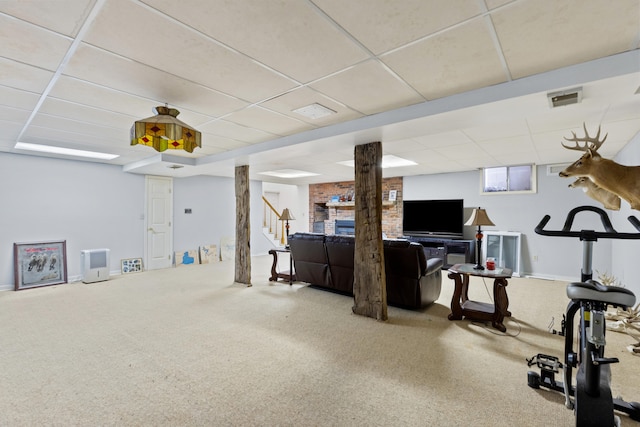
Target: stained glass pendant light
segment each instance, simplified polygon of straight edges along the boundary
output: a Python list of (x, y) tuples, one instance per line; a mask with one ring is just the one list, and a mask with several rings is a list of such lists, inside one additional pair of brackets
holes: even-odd
[(140, 144), (149, 146), (160, 152), (170, 149), (179, 150), (185, 150), (191, 154), (196, 147), (201, 147), (201, 133), (178, 119), (179, 110), (166, 106), (158, 106), (154, 108), (156, 115), (135, 122), (131, 129), (131, 145), (135, 145)]

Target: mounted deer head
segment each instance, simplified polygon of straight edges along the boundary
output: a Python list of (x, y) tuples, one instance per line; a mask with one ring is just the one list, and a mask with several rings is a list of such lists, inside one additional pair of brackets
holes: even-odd
[[(562, 143), (565, 148), (585, 152), (582, 157), (558, 174), (562, 177), (576, 176), (581, 177), (587, 177), (599, 187), (612, 193), (629, 202), (632, 209), (640, 210), (640, 166), (625, 166), (608, 159), (601, 157), (597, 151), (606, 139), (607, 135), (600, 141), (600, 127), (595, 137), (589, 136), (584, 123), (585, 137), (580, 138), (572, 131), (573, 138), (565, 138), (565, 140), (575, 142), (575, 146), (568, 146)], [(579, 144), (584, 141), (584, 145)]]
[(570, 188), (582, 188), (586, 195), (599, 202), (607, 209), (614, 210), (620, 210), (621, 201), (620, 197), (610, 192), (599, 187), (587, 177), (581, 177), (569, 185)]

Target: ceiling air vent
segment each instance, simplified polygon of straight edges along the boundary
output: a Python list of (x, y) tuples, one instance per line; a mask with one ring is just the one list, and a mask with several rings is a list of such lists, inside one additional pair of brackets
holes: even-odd
[(296, 113), (308, 118), (312, 119), (316, 119), (324, 117), (329, 115), (336, 114), (336, 111), (317, 103), (315, 103), (310, 105), (293, 110)]
[(552, 108), (580, 103), (582, 99), (582, 89), (580, 86), (579, 88), (575, 88), (557, 92), (549, 93), (547, 95), (551, 109)]

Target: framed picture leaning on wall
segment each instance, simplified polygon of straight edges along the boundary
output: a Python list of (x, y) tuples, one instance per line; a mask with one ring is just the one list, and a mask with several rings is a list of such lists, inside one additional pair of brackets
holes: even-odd
[(133, 258), (129, 259), (121, 259), (121, 274), (125, 274), (141, 272), (143, 271), (142, 264), (142, 258)]
[(15, 291), (24, 289), (58, 284), (67, 283), (66, 241), (51, 241), (47, 242), (25, 243), (14, 243), (14, 271)]

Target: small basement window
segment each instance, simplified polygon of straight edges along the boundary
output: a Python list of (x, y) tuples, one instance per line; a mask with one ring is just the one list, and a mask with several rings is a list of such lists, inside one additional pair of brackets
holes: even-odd
[(481, 194), (530, 193), (537, 193), (536, 178), (536, 170), (535, 165), (520, 165), (518, 166), (512, 166), (485, 168), (481, 169)]

